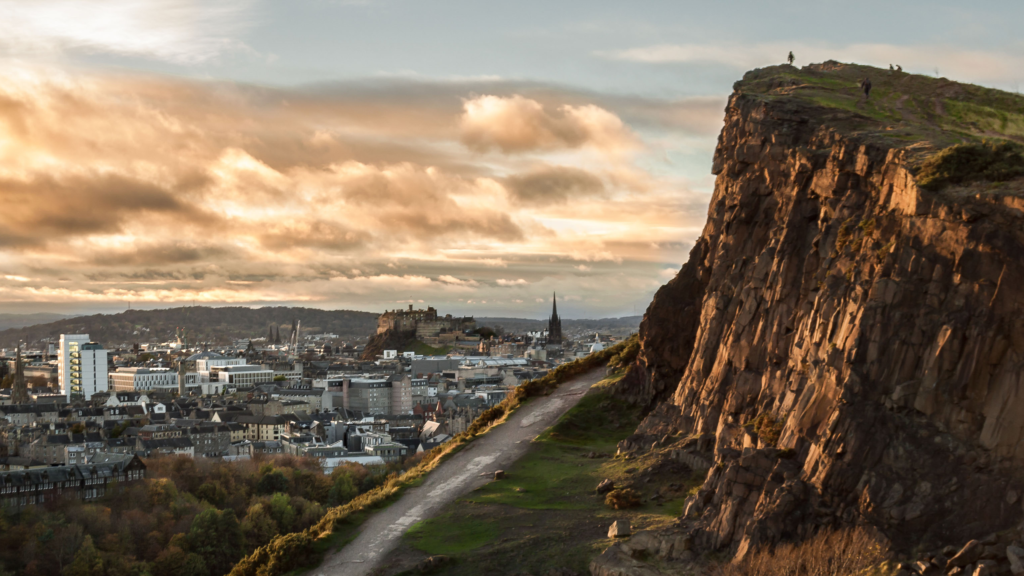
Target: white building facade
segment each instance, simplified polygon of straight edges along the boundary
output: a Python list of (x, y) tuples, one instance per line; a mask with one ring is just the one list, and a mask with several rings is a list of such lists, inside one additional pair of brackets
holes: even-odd
[[(108, 384), (111, 391), (118, 392), (159, 390), (173, 392), (178, 391), (177, 372), (166, 369), (155, 369), (139, 367), (131, 367), (129, 368), (122, 368), (108, 375)], [(186, 388), (195, 388), (199, 386), (199, 373), (186, 373)]]
[(100, 344), (90, 341), (89, 334), (61, 334), (59, 344), (58, 369), (58, 381), (62, 391), (69, 403), (78, 400), (90, 400), (95, 393), (108, 391), (108, 373), (107, 352)]

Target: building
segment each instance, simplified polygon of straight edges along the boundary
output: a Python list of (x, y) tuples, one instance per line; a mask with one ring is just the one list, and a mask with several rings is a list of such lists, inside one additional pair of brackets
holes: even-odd
[(95, 393), (107, 391), (108, 381), (107, 352), (100, 344), (90, 341), (89, 334), (61, 334), (60, 339), (58, 365), (58, 378), (59, 384), (68, 402), (79, 400), (90, 400)]
[(213, 352), (205, 351), (188, 357), (185, 362), (194, 362), (196, 371), (202, 373), (210, 373), (214, 367), (233, 366), (245, 365), (245, 358), (232, 358)]
[(548, 346), (561, 346), (563, 341), (561, 320), (557, 312), (556, 296), (553, 292), (552, 310), (552, 314), (549, 320), (548, 334), (547, 341)]
[(425, 310), (414, 310), (411, 304), (408, 310), (397, 310), (387, 311), (378, 318), (378, 328), (377, 333), (381, 334), (389, 330), (400, 332), (415, 332), (417, 338), (421, 339), (438, 337), (441, 333), (460, 333), (476, 329), (476, 321), (471, 317), (455, 318), (449, 314), (443, 317), (438, 316), (436, 309), (429, 307)]
[(142, 480), (145, 476), (146, 465), (135, 455), (96, 454), (90, 464), (68, 465), (0, 472), (0, 505), (9, 510), (15, 510), (25, 507), (63, 499), (89, 501), (102, 497), (110, 490), (123, 490), (126, 485)]
[(367, 414), (385, 414), (390, 412), (391, 396), (391, 383), (385, 378), (374, 379), (370, 378), (352, 378), (343, 381), (343, 389), (344, 409), (361, 412)]
[(230, 365), (213, 367), (210, 372), (210, 383), (216, 382), (231, 385), (231, 387), (248, 386), (272, 382), (274, 377), (274, 371), (257, 365)]
[[(120, 368), (115, 372), (108, 374), (108, 382), (109, 390), (113, 392), (151, 391), (156, 390), (169, 392), (178, 390), (178, 374), (168, 369), (162, 368), (127, 367), (129, 368)], [(185, 386), (191, 388), (197, 388), (200, 384), (198, 373), (194, 372), (185, 374)]]

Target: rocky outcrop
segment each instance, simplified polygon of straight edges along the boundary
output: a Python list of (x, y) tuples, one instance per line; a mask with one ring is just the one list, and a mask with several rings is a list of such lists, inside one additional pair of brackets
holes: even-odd
[(377, 357), (383, 354), (384, 350), (402, 350), (415, 341), (415, 331), (401, 331), (389, 329), (383, 332), (375, 334), (369, 339), (364, 349), (361, 359), (365, 361), (372, 361), (377, 359)]
[(1022, 518), (1024, 447), (1024, 195), (1022, 182), (927, 191), (917, 185), (914, 173), (922, 145), (895, 146), (858, 127), (858, 114), (817, 107), (777, 91), (767, 94), (744, 89), (757, 72), (740, 83), (729, 102), (713, 165), (717, 179), (706, 225), (680, 274), (657, 292), (640, 328), (642, 350), (631, 375), (631, 396), (652, 410), (631, 441), (637, 446), (666, 434), (712, 435), (708, 458), (715, 463), (700, 493), (689, 501), (686, 517), (696, 550), (729, 550), (741, 554), (763, 544), (800, 539), (822, 526), (871, 525), (897, 549), (961, 544), (974, 537), (1018, 526)]

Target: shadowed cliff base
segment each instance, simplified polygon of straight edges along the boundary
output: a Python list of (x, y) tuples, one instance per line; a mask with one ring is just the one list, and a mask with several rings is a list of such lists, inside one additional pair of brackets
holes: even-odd
[[(640, 328), (641, 353), (629, 376), (627, 398), (651, 410), (634, 435), (618, 444), (621, 454), (642, 454), (657, 439), (674, 434), (679, 459), (703, 458), (713, 463), (701, 488), (689, 499), (677, 526), (665, 538), (683, 538), (696, 554), (743, 558), (763, 546), (803, 541), (826, 529), (863, 526), (901, 558), (929, 557), (917, 572), (948, 573), (946, 564), (969, 539), (985, 539), (985, 555), (957, 565), (957, 574), (992, 560), (994, 570), (1009, 566), (1007, 547), (1021, 539), (1024, 449), (1024, 399), (1021, 392), (1024, 357), (1024, 178), (1015, 175), (1024, 108), (1023, 97), (990, 89), (863, 66), (828, 62), (799, 69), (783, 66), (752, 71), (734, 86), (712, 167), (717, 179), (706, 225), (681, 273), (657, 293)], [(959, 154), (952, 146), (983, 146), (995, 152), (951, 179), (921, 187), (921, 172)], [(657, 557), (666, 540), (654, 538), (651, 547), (632, 552)], [(867, 99), (857, 84), (868, 76), (875, 87)]]

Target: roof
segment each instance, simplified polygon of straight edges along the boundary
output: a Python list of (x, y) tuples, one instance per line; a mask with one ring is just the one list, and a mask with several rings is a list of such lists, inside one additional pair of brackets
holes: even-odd
[(189, 356), (185, 361), (190, 361), (216, 359), (223, 359), (227, 358), (227, 357), (217, 353), (208, 351), (203, 352), (199, 353)]

